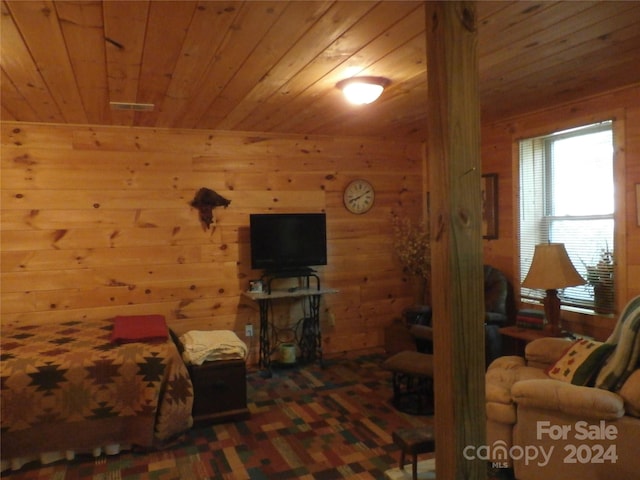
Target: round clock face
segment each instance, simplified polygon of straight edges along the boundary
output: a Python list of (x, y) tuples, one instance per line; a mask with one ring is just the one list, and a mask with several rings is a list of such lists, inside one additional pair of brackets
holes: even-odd
[(343, 199), (345, 207), (351, 212), (357, 214), (362, 214), (368, 211), (373, 206), (375, 194), (372, 186), (369, 182), (359, 179), (351, 182), (345, 189)]

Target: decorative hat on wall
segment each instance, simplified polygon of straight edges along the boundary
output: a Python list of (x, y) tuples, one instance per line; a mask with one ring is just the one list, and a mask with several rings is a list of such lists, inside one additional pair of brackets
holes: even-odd
[(213, 213), (213, 209), (220, 206), (227, 207), (231, 202), (230, 200), (226, 199), (214, 191), (205, 187), (199, 189), (194, 198), (190, 203), (191, 206), (197, 208), (199, 212), (200, 218), (204, 228), (208, 229), (215, 221)]

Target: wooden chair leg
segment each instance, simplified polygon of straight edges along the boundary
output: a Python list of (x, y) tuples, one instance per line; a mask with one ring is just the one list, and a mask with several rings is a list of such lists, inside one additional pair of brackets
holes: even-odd
[(400, 470), (404, 471), (406, 454), (410, 454), (412, 459), (412, 479), (417, 480), (417, 472), (418, 454), (435, 451), (435, 436), (432, 428), (428, 427), (420, 427), (418, 428), (410, 428), (400, 429), (392, 432), (392, 438), (395, 444), (400, 447)]

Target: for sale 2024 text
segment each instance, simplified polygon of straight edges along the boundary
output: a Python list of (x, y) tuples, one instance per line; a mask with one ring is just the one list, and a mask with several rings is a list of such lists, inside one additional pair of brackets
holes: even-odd
[(598, 424), (591, 424), (586, 421), (579, 421), (573, 425), (554, 425), (547, 421), (538, 421), (536, 428), (536, 439), (541, 440), (548, 438), (555, 441), (601, 441), (605, 444), (595, 443), (568, 443), (563, 446), (565, 454), (564, 463), (616, 463), (618, 457), (615, 443), (609, 443), (617, 439), (618, 431), (615, 425), (608, 424), (602, 419)]
[[(541, 467), (546, 466), (554, 455), (562, 454), (564, 463), (616, 463), (618, 458), (615, 441), (618, 436), (617, 426), (601, 421), (595, 425), (585, 421), (579, 421), (572, 425), (557, 425), (547, 421), (538, 421), (536, 425), (536, 439), (544, 443), (537, 445), (514, 445), (507, 449), (506, 443), (500, 440), (491, 445), (485, 445), (478, 447), (466, 446), (463, 453), (466, 459), (492, 460), (495, 467), (508, 466), (511, 460), (523, 461), (526, 465), (535, 464)], [(555, 442), (561, 442), (562, 452), (555, 452), (556, 446)]]

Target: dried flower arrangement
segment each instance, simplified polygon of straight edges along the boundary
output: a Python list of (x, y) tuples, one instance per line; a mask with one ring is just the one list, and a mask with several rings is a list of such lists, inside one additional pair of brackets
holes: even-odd
[(394, 238), (394, 247), (397, 255), (404, 269), (405, 273), (413, 275), (422, 280), (422, 303), (424, 303), (424, 298), (428, 293), (431, 275), (431, 256), (429, 226), (423, 222), (415, 222), (408, 218), (404, 217), (400, 217), (393, 212), (391, 222), (392, 222)]

